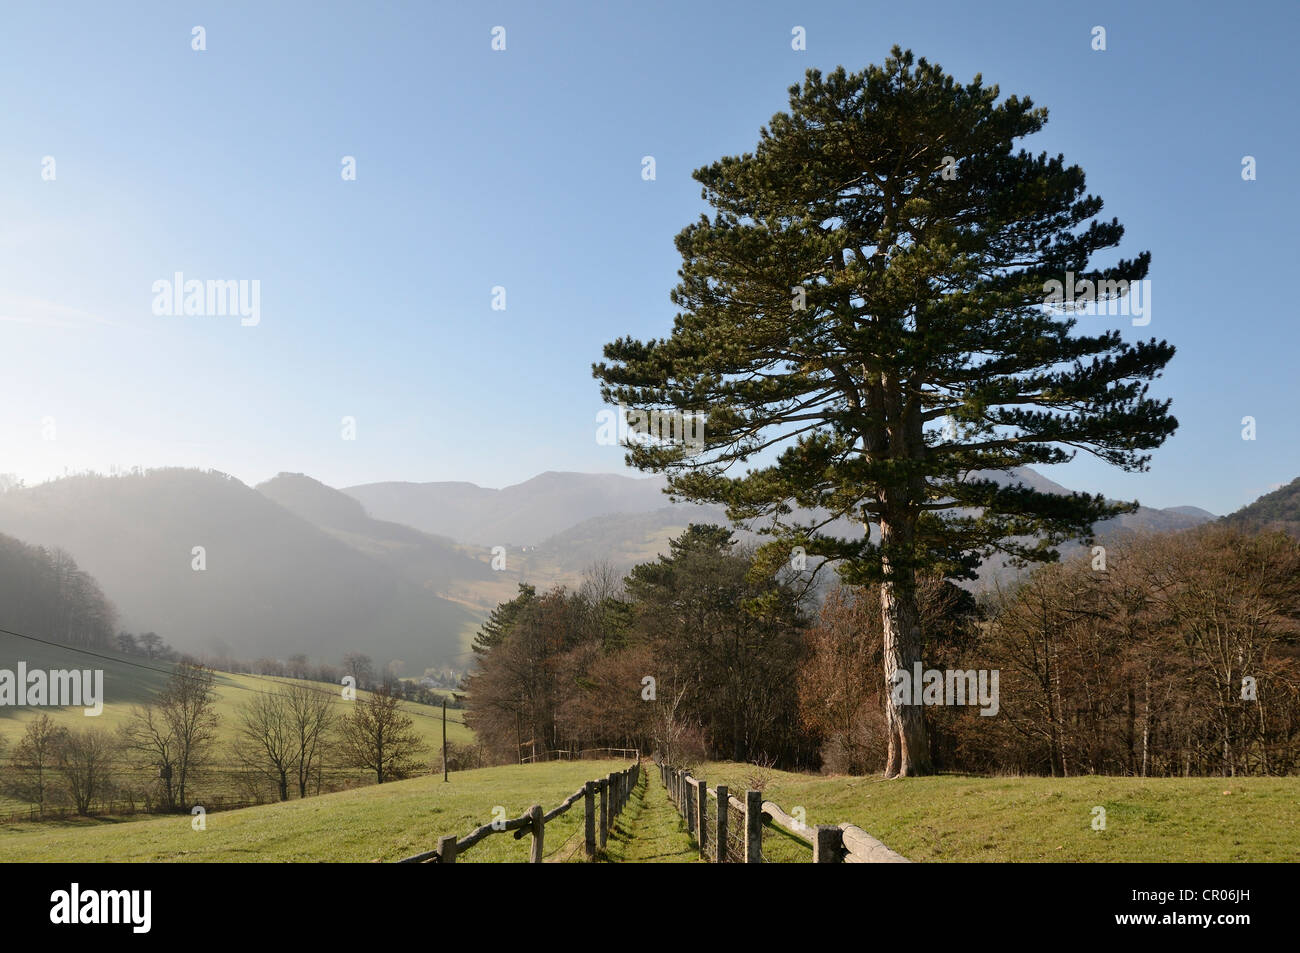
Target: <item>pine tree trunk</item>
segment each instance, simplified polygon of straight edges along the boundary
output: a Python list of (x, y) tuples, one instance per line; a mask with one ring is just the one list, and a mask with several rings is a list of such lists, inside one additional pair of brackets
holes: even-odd
[(895, 677), (911, 679), (915, 662), (921, 662), (921, 641), (914, 572), (894, 566), (881, 586), (883, 633), (883, 651), (889, 745), (885, 777), (893, 778), (933, 774), (921, 698), (912, 697), (909, 705), (896, 705), (893, 690)]
[[(883, 654), (890, 747), (885, 777), (894, 778), (933, 774), (921, 697), (912, 696), (908, 705), (896, 704), (893, 691), (896, 677), (912, 679), (915, 664), (922, 661), (915, 556), (918, 503), (925, 499), (926, 487), (922, 476), (902, 473), (896, 481), (882, 487), (878, 497), (882, 565), (881, 601), (883, 628)], [(924, 459), (926, 449), (919, 401), (908, 399), (908, 391), (895, 374), (884, 373), (868, 400), (890, 423), (867, 440), (868, 451), (884, 452), (895, 461)]]

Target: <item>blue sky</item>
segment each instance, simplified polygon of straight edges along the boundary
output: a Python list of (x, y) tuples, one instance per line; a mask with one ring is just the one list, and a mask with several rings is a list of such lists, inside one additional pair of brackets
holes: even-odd
[[(748, 148), (807, 68), (878, 64), (895, 42), (940, 63), (962, 81), (976, 73), (1051, 110), (1047, 128), (1027, 144), (1077, 162), (1128, 232), (1121, 252), (1153, 251), (1151, 325), (1134, 329), (1124, 317), (1080, 319), (1171, 340), (1179, 350), (1156, 391), (1172, 397), (1181, 428), (1142, 475), (1085, 460), (1047, 472), (1060, 483), (1159, 506), (1190, 504), (1223, 513), (1300, 474), (1297, 323), (1286, 289), (1294, 265), (1298, 139), (1291, 68), (1299, 18), (1293, 5), (968, 3), (525, 3), (444, 4), (210, 3), (6, 5), (0, 18), (0, 467), (33, 482), (70, 470), (169, 465), (213, 466), (253, 483), (290, 469), (338, 486), (381, 480), (463, 480), (500, 487), (548, 470), (623, 472), (622, 450), (595, 442), (599, 395), (589, 370), (604, 342), (622, 334), (657, 336), (671, 328), (676, 233), (704, 209), (691, 170)], [(259, 280), (260, 324), (244, 327), (237, 316), (155, 316), (152, 284), (179, 271), (188, 278)], [(1242, 181), (1242, 156), (1256, 157), (1258, 180)], [(1256, 417), (1257, 440), (1241, 440), (1241, 417)], [(1107, 50), (1090, 49), (1093, 26), (1107, 28)], [(806, 28), (807, 51), (790, 49), (793, 26)], [(642, 156), (656, 157), (656, 181), (641, 179)], [(506, 51), (491, 50), (492, 27), (506, 27)], [(491, 310), (493, 286), (506, 287), (506, 310)], [(342, 417), (356, 418), (356, 440), (341, 439)], [(193, 26), (205, 27), (206, 51), (191, 49)], [(340, 177), (346, 155), (356, 157), (356, 181)], [(55, 179), (42, 179), (43, 157), (55, 158)]]

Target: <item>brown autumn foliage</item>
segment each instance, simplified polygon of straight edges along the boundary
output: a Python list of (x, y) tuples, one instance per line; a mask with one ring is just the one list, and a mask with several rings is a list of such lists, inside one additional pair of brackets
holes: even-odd
[(1001, 742), (989, 752), (999, 767), (1056, 774), (1107, 773), (1147, 776), (1294, 772), (1300, 748), (1300, 542), (1279, 533), (1252, 535), (1216, 525), (1184, 533), (1139, 538), (1106, 554), (1104, 572), (1087, 559), (1043, 569), (1015, 593), (1003, 595), (985, 641), (987, 656), (1003, 665)]
[[(933, 763), (941, 770), (980, 773), (1171, 775), (1294, 774), (1300, 767), (1300, 542), (1279, 533), (1252, 534), (1215, 524), (1185, 533), (1134, 537), (1100, 553), (1039, 568), (1016, 585), (976, 600), (962, 589), (934, 577), (920, 583), (925, 669), (998, 675), (996, 708), (972, 704), (924, 705)], [(493, 760), (542, 757), (594, 747), (638, 747), (682, 763), (722, 758), (860, 774), (882, 770), (889, 757), (879, 595), (871, 587), (835, 589), (810, 625), (781, 583), (751, 580), (752, 557), (735, 551), (718, 533), (703, 528), (676, 543), (672, 556), (634, 569), (622, 588), (520, 595), (470, 678), (468, 720)]]
[[(1015, 588), (994, 593), (980, 621), (953, 604), (931, 610), (925, 623), (927, 668), (999, 671), (999, 704), (996, 716), (984, 717), (973, 707), (936, 706), (924, 708), (931, 730), (932, 756), (939, 768), (958, 771), (1120, 775), (1289, 774), (1300, 766), (1300, 543), (1280, 533), (1249, 534), (1216, 525), (1184, 533), (1138, 537), (1102, 553), (1038, 569)], [(808, 637), (811, 651), (800, 673), (801, 712), (806, 729), (821, 735), (824, 766), (831, 770), (859, 773), (881, 770), (886, 760), (878, 600), (869, 589), (833, 594)]]
[[(863, 774), (881, 769), (887, 761), (890, 733), (887, 728), (882, 652), (883, 640), (882, 611), (877, 587), (843, 587), (829, 593), (817, 623), (806, 634), (806, 655), (798, 674), (801, 725), (808, 733), (822, 740), (821, 755), (823, 769), (838, 773)], [(975, 610), (974, 600), (965, 592), (935, 576), (918, 579), (918, 605), (928, 664), (933, 664), (961, 649), (970, 638)], [(942, 753), (954, 745), (945, 730), (947, 720), (927, 712), (933, 758), (940, 769), (951, 766)]]

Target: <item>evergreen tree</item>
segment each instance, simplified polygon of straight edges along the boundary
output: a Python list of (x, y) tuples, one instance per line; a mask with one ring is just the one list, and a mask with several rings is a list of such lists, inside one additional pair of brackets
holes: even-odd
[[(1163, 341), (1124, 343), (1116, 329), (1077, 335), (1071, 310), (1045, 307), (1049, 283), (1074, 277), (1108, 301), (1147, 275), (1150, 253), (1096, 268), (1090, 258), (1122, 240), (1121, 224), (1097, 219), (1103, 201), (1086, 193), (1084, 172), (1062, 159), (1013, 150), (1016, 141), (1043, 128), (1047, 111), (975, 80), (962, 86), (937, 66), (896, 48), (884, 65), (858, 73), (809, 71), (802, 86), (790, 88), (790, 112), (774, 115), (753, 153), (725, 158), (694, 173), (715, 213), (685, 228), (675, 241), (684, 261), (672, 299), (680, 309), (670, 337), (645, 342), (620, 337), (594, 368), (604, 399), (635, 411), (707, 412), (704, 447), (632, 440), (627, 460), (640, 468), (666, 472), (674, 496), (725, 504), (732, 520), (772, 517), (764, 559), (769, 570), (787, 560), (792, 546), (837, 562), (846, 582), (881, 584), (886, 687), (921, 658), (924, 647), (916, 601), (916, 573), (936, 569), (951, 578), (970, 578), (981, 559), (999, 551), (1021, 560), (1052, 560), (1065, 539), (1089, 537), (1094, 522), (1136, 508), (1087, 494), (1050, 495), (989, 472), (1068, 461), (1081, 449), (1125, 470), (1138, 471), (1177, 425), (1164, 402), (1146, 395), (1175, 350)], [(888, 777), (931, 771), (922, 710), (890, 702)], [(865, 525), (863, 536), (845, 540), (820, 531), (840, 516)], [(796, 518), (816, 507), (821, 518)]]
[(474, 637), (471, 648), (475, 654), (484, 655), (494, 647), (502, 643), (519, 618), (520, 614), (536, 597), (535, 586), (524, 583), (518, 583), (519, 592), (515, 598), (498, 604), (491, 612)]

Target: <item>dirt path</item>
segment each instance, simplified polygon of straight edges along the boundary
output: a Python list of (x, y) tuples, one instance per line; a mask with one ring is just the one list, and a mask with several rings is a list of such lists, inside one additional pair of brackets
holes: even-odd
[(675, 810), (653, 764), (648, 762), (642, 767), (642, 781), (618, 819), (607, 844), (607, 861), (626, 863), (689, 863), (698, 861), (698, 848), (686, 830), (685, 821)]

